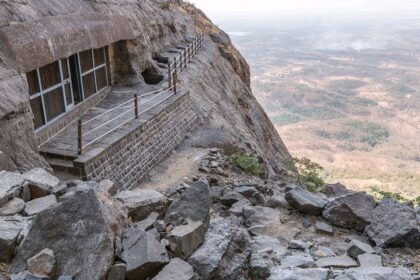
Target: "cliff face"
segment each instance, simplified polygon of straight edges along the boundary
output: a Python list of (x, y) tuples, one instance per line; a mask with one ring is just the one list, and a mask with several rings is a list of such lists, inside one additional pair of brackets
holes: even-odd
[[(263, 110), (250, 91), (250, 73), (248, 64), (232, 44), (228, 36), (213, 24), (202, 12), (184, 1), (152, 0), (137, 1), (131, 0), (81, 0), (53, 1), (1, 0), (0, 5), (0, 38), (3, 30), (21, 24), (38, 24), (42, 21), (52, 20), (56, 17), (90, 13), (93, 15), (104, 14), (110, 17), (122, 16), (128, 19), (126, 29), (134, 36), (126, 41), (124, 54), (128, 56), (129, 65), (120, 65), (114, 69), (113, 76), (115, 83), (144, 83), (141, 73), (148, 68), (155, 67), (153, 58), (169, 47), (193, 38), (198, 31), (206, 33), (204, 46), (189, 68), (180, 77), (182, 86), (189, 88), (202, 124), (185, 144), (195, 146), (213, 146), (234, 145), (259, 155), (268, 163), (267, 170), (269, 175), (282, 170), (282, 162), (290, 157), (289, 153)], [(0, 129), (2, 133), (0, 141), (1, 156), (0, 169), (25, 169), (46, 165), (37, 152), (30, 113), (25, 75), (17, 73), (24, 68), (19, 61), (19, 54), (9, 52), (3, 42), (0, 46), (0, 97), (2, 101), (0, 108)], [(56, 21), (54, 27), (63, 30), (64, 34), (49, 41), (47, 49), (42, 48), (35, 54), (45, 58), (46, 63), (62, 58), (63, 54), (60, 50), (68, 45), (70, 50), (74, 44), (86, 49), (100, 46), (97, 34), (88, 34), (80, 38), (70, 37), (71, 31), (65, 21)], [(21, 38), (19, 45), (30, 44), (30, 39)], [(74, 29), (84, 28), (75, 24)], [(118, 28), (112, 28), (114, 32), (118, 32)], [(98, 30), (97, 32), (107, 32), (107, 30)]]

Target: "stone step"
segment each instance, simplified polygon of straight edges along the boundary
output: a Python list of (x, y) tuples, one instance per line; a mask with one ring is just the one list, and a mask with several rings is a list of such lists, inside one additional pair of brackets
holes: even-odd
[(59, 172), (63, 172), (79, 177), (81, 177), (81, 170), (77, 167), (74, 166), (72, 161), (67, 160), (63, 159), (46, 157), (45, 159), (54, 170), (54, 171)]

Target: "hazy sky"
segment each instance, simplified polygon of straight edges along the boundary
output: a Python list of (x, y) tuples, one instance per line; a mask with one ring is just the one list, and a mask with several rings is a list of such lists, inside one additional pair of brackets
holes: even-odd
[(205, 12), (211, 16), (234, 15), (278, 14), (295, 12), (299, 13), (304, 12), (327, 12), (331, 11), (342, 12), (367, 12), (400, 11), (411, 11), (416, 10), (420, 12), (420, 0), (190, 0)]

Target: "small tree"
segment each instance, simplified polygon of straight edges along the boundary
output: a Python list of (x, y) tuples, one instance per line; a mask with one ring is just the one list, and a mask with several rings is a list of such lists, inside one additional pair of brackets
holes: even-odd
[(301, 158), (296, 157), (291, 160), (286, 162), (285, 165), (286, 169), (296, 174), (297, 176), (297, 182), (303, 184), (307, 186), (308, 190), (313, 191), (318, 190), (321, 186), (325, 184), (325, 183), (321, 176), (321, 172), (323, 171), (323, 167), (317, 163), (316, 163), (305, 157)]

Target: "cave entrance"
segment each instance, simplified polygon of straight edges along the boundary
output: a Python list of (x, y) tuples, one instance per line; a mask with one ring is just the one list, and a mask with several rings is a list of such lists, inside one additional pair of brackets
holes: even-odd
[(164, 78), (165, 77), (161, 74), (159, 72), (156, 68), (152, 67), (147, 67), (142, 73), (142, 75), (144, 79), (147, 84), (155, 85), (160, 83)]

